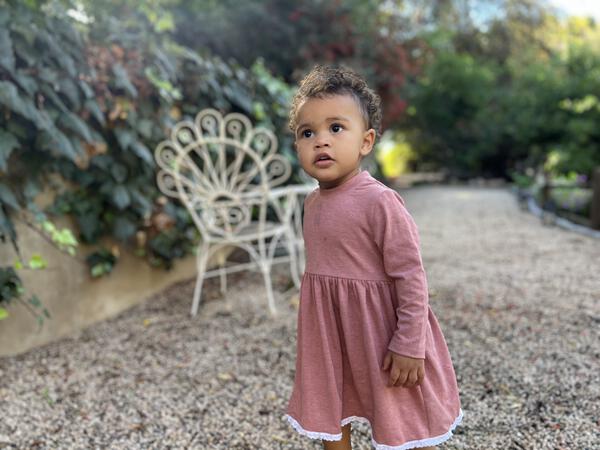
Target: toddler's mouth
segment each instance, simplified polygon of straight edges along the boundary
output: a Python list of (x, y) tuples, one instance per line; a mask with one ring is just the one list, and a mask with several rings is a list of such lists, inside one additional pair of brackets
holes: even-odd
[(333, 159), (328, 153), (322, 152), (315, 156), (314, 163), (317, 163), (321, 161), (333, 161)]
[(326, 168), (333, 165), (335, 161), (331, 159), (322, 159), (324, 160), (319, 160), (314, 163), (314, 165), (318, 168)]

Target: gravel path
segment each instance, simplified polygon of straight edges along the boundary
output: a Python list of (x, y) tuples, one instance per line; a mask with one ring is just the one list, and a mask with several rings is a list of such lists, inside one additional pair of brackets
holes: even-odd
[[(188, 317), (194, 283), (179, 284), (110, 320), (54, 343), (16, 357), (0, 359), (0, 448), (65, 449), (113, 448), (126, 449), (321, 449), (320, 443), (297, 435), (282, 418), (294, 376), (296, 309), (284, 266), (275, 270), (274, 281), (280, 316), (268, 318), (259, 274), (232, 274), (226, 303), (218, 297), (218, 279), (207, 280), (205, 292), (208, 297), (196, 319)], [(465, 418), (452, 439), (439, 449), (600, 449), (600, 241), (543, 225), (535, 217), (519, 210), (516, 201), (507, 189), (498, 188), (432, 186), (400, 191), (420, 230), (423, 256), (431, 292), (431, 303), (448, 342), (457, 373)], [(354, 450), (370, 450), (370, 435), (366, 424), (353, 425)]]

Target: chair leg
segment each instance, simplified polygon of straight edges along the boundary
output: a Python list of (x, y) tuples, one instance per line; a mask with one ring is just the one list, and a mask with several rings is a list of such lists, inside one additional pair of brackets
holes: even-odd
[(198, 251), (197, 260), (197, 269), (198, 273), (195, 286), (193, 298), (193, 302), (191, 312), (191, 316), (196, 316), (198, 310), (201, 297), (202, 288), (203, 284), (204, 274), (206, 270), (206, 266), (208, 261), (208, 254), (209, 246), (205, 245), (201, 245)]
[(196, 316), (199, 306), (203, 282), (203, 273), (199, 272), (198, 273), (194, 291), (192, 308), (191, 310), (191, 314), (192, 316)]
[(225, 295), (227, 290), (227, 279), (225, 270), (223, 268), (225, 265), (226, 260), (225, 255), (223, 251), (221, 251), (218, 255), (218, 262), (221, 269), (219, 273), (220, 277), (220, 288), (221, 294)]
[(296, 240), (295, 247), (297, 251), (296, 257), (297, 255), (297, 261), (299, 272), (297, 272), (301, 275), (304, 273), (306, 260), (305, 262), (305, 252), (304, 243), (303, 239), (301, 239), (297, 241)]
[(265, 286), (267, 294), (268, 304), (269, 310), (272, 317), (277, 316), (277, 310), (276, 310), (271, 281), (270, 268), (267, 264), (263, 264), (261, 268), (265, 282)]
[(290, 258), (290, 269), (293, 282), (296, 288), (300, 288), (301, 281), (300, 281), (298, 265), (298, 261), (296, 249), (296, 242), (294, 234), (291, 232), (287, 232), (286, 236), (288, 251)]

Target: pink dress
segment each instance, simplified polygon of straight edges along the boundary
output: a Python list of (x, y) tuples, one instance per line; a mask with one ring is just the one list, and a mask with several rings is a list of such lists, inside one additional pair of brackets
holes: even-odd
[[(364, 421), (370, 424), (373, 447), (378, 450), (399, 450), (436, 445), (449, 439), (463, 417), (455, 373), (445, 339), (428, 301), (428, 288), (419, 248), (420, 244), (417, 228), (400, 195), (363, 171), (333, 189), (316, 189), (308, 195), (304, 203), (303, 229), (306, 252), (306, 268), (302, 279), (297, 325), (297, 347), (295, 380), (285, 417), (299, 433), (314, 439), (341, 440), (341, 427), (353, 421)], [(388, 349), (405, 356), (425, 359), (425, 377), (422, 385), (410, 388), (386, 386), (391, 371), (382, 369), (385, 354)]]

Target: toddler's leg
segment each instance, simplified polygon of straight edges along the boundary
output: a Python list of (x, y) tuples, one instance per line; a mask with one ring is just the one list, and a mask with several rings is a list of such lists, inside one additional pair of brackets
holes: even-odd
[(352, 450), (351, 443), (351, 424), (349, 423), (342, 428), (342, 439), (338, 441), (332, 441), (322, 440), (325, 450)]

